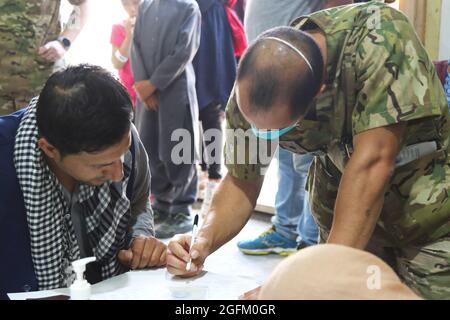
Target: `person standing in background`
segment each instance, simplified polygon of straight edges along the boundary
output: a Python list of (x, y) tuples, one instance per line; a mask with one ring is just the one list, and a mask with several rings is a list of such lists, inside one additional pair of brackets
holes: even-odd
[(128, 15), (128, 18), (120, 24), (113, 25), (111, 34), (112, 54), (112, 58), (111, 58), (113, 66), (118, 70), (120, 79), (122, 83), (126, 88), (132, 100), (134, 108), (136, 104), (136, 93), (133, 87), (134, 85), (134, 80), (129, 59), (136, 18), (141, 0), (121, 0), (123, 6)]
[[(195, 89), (195, 75), (192, 64), (200, 42), (201, 14), (196, 0), (144, 0), (140, 7), (135, 27), (133, 44), (131, 51), (131, 64), (136, 83), (135, 88), (138, 98), (136, 109), (135, 123), (149, 156), (149, 162), (152, 175), (151, 192), (155, 198), (153, 205), (155, 216), (155, 233), (158, 238), (169, 238), (175, 234), (189, 231), (192, 227), (191, 210), (196, 199), (197, 183), (196, 165), (198, 136), (198, 105)], [(190, 138), (190, 154), (183, 154), (182, 159), (173, 159), (174, 148), (179, 144), (179, 140), (174, 141), (174, 133), (187, 134)]]
[(244, 27), (240, 19), (236, 13), (233, 9), (237, 2), (237, 0), (223, 0), (225, 7), (226, 12), (230, 26), (232, 31), (233, 41), (235, 56), (238, 61), (245, 51), (248, 45)]
[(55, 62), (62, 59), (87, 22), (89, 10), (89, 0), (68, 0), (74, 7), (73, 12), (61, 33), (60, 10), (61, 0), (0, 0), (0, 58), (0, 68), (2, 72), (0, 79), (0, 115), (5, 115), (27, 106), (30, 100), (39, 93), (48, 77), (53, 73)]
[(196, 76), (196, 90), (198, 99), (199, 115), (203, 130), (203, 140), (204, 150), (201, 163), (202, 172), (198, 191), (204, 190), (203, 201), (201, 212), (202, 217), (207, 212), (215, 189), (222, 177), (221, 173), (222, 143), (223, 139), (222, 124), (224, 117), (224, 110), (234, 83), (236, 75), (236, 59), (234, 53), (233, 39), (231, 29), (222, 0), (197, 0), (202, 16), (202, 22), (200, 46), (194, 59), (193, 64)]

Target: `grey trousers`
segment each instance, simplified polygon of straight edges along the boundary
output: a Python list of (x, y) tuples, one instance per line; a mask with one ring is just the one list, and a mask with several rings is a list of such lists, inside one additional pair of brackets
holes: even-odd
[[(158, 112), (141, 109), (137, 111), (135, 121), (140, 137), (149, 157), (149, 164), (151, 175), (151, 192), (155, 199), (153, 206), (154, 209), (167, 213), (190, 213), (192, 204), (196, 201), (197, 183), (197, 174), (194, 155), (192, 160), (185, 164), (176, 164), (166, 157), (159, 154), (162, 150), (166, 150), (175, 144), (171, 140), (170, 132), (166, 130), (168, 124), (160, 123), (161, 122)], [(184, 109), (180, 107), (180, 113), (186, 112), (182, 123), (182, 127), (192, 133), (192, 119), (189, 110), (189, 105)], [(194, 141), (192, 141), (191, 150), (194, 150)], [(140, 104), (137, 108), (146, 108)]]

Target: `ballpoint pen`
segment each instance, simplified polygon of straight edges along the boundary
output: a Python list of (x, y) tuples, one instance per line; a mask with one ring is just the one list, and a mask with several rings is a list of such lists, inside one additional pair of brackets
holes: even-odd
[[(192, 248), (195, 243), (197, 239), (198, 225), (199, 218), (198, 214), (196, 214), (194, 220), (192, 232), (191, 241), (189, 250), (189, 254), (191, 252)], [(190, 256), (189, 261), (186, 267), (186, 271), (191, 271), (192, 259)]]

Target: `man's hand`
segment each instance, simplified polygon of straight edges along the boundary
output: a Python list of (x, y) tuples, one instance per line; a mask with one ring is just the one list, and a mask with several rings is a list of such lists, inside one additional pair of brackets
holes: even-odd
[[(185, 234), (181, 234), (173, 237), (168, 246), (167, 263), (167, 268), (168, 272), (176, 276), (189, 277), (197, 275), (202, 271), (204, 262), (208, 254), (208, 246), (209, 242), (206, 238), (198, 237), (189, 255), (189, 250), (191, 239), (191, 235)], [(191, 270), (187, 272), (186, 267), (188, 262), (191, 257), (192, 259)]]
[(60, 59), (65, 55), (66, 51), (66, 50), (62, 44), (58, 41), (51, 41), (46, 44), (38, 49), (38, 53), (40, 56), (48, 61), (54, 62)]
[(166, 265), (167, 253), (167, 248), (165, 244), (161, 241), (153, 237), (138, 237), (133, 240), (131, 245), (128, 250), (121, 250), (118, 254), (118, 258), (121, 263), (128, 266), (132, 269), (140, 269), (148, 267), (160, 267)]
[(154, 94), (153, 94), (145, 100), (145, 104), (147, 108), (151, 111), (158, 111), (159, 107), (159, 99), (155, 92)]
[(152, 95), (154, 94), (154, 92), (158, 89), (148, 80), (140, 80), (142, 81), (137, 81), (134, 86), (134, 88), (140, 100), (144, 102)]

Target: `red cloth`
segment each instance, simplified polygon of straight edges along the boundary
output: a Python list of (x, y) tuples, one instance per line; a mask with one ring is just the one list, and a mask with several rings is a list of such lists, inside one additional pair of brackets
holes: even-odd
[(435, 61), (433, 62), (435, 66), (437, 73), (441, 81), (442, 85), (446, 84), (445, 83), (448, 72), (449, 66), (448, 60), (443, 60), (445, 61)]
[[(122, 83), (127, 90), (132, 100), (134, 107), (136, 104), (136, 98), (137, 96), (135, 91), (133, 88), (135, 81), (132, 72), (130, 60), (129, 59), (119, 71), (119, 77)], [(121, 46), (126, 37), (126, 32), (124, 24), (115, 24), (112, 28), (111, 38), (110, 43), (117, 47)]]
[(247, 41), (243, 25), (235, 12), (232, 8), (233, 8), (237, 1), (238, 0), (227, 0), (225, 7), (228, 19), (232, 32), (234, 48), (234, 52), (236, 57), (241, 57), (246, 49), (247, 47)]

